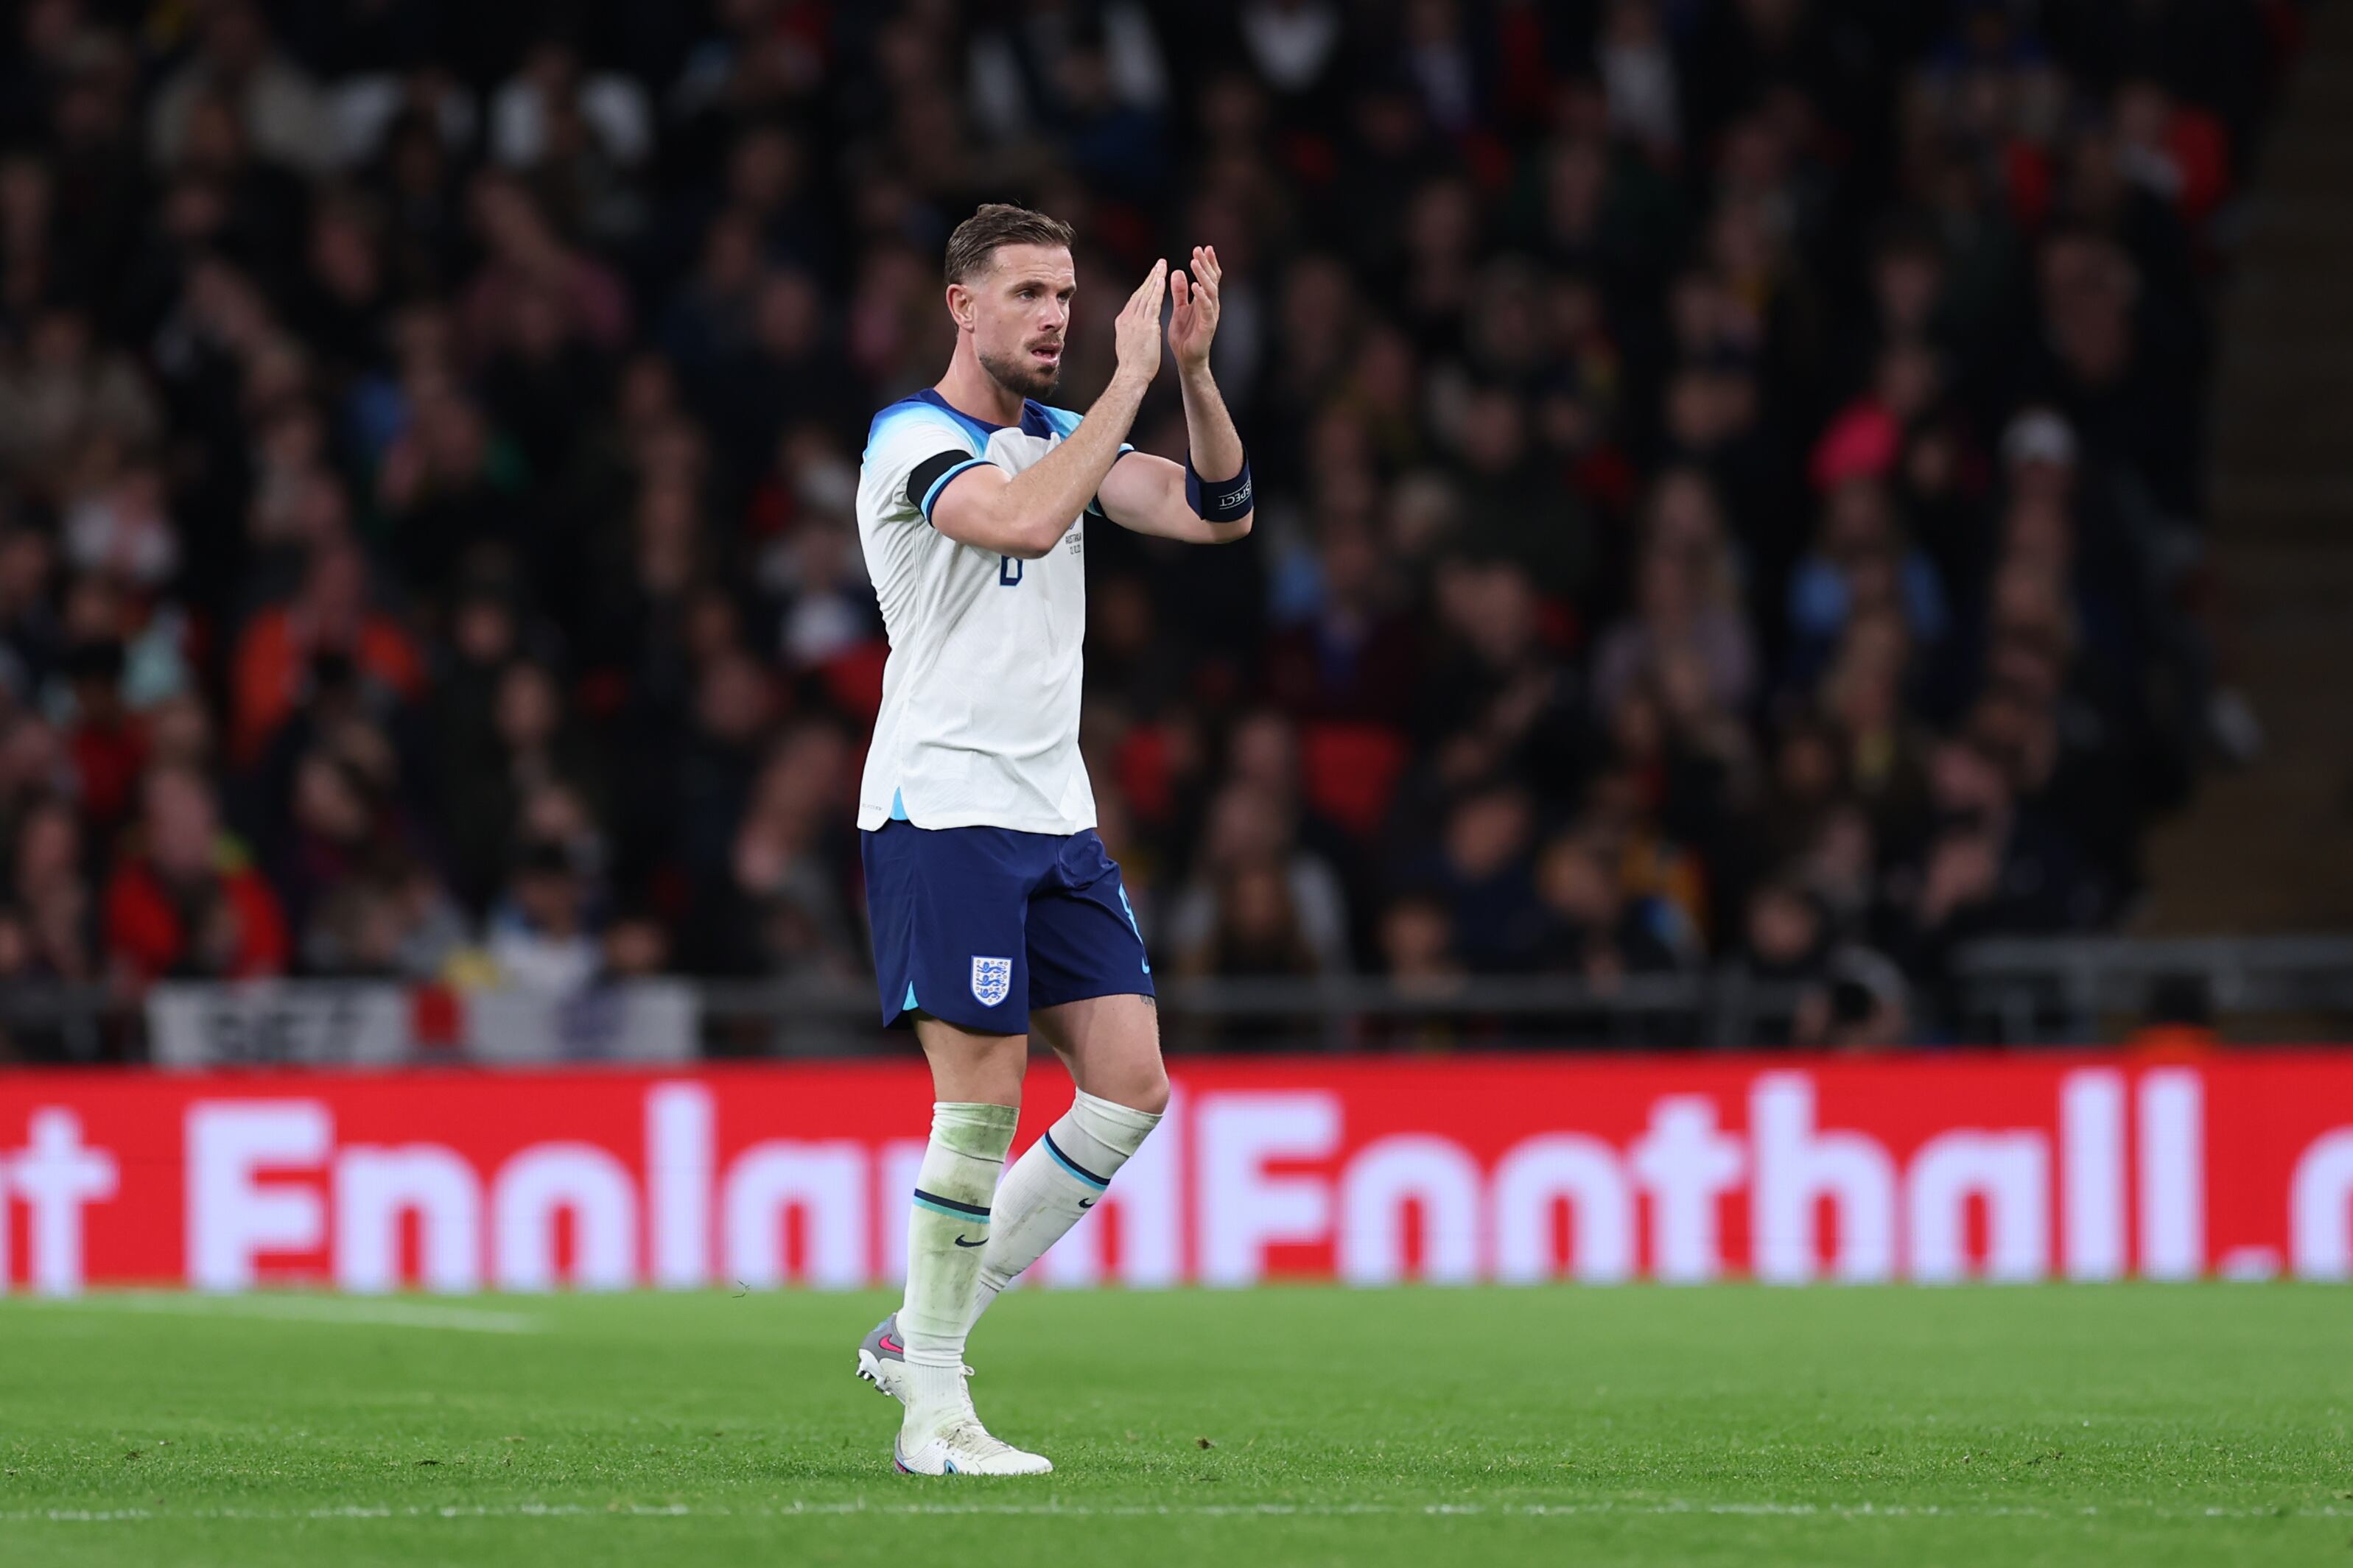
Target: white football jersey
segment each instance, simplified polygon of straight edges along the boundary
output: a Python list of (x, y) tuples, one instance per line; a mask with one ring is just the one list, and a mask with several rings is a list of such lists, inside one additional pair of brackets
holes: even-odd
[(970, 467), (987, 462), (1015, 475), (1038, 461), (1078, 426), (1080, 415), (1026, 401), (1019, 426), (997, 426), (955, 410), (927, 388), (876, 415), (863, 456), (857, 509), (861, 544), (890, 638), (882, 700), (861, 783), (859, 826), (871, 831), (896, 816), (925, 828), (984, 826), (1063, 836), (1094, 826), (1096, 807), (1079, 748), (1085, 601), (1083, 517), (1074, 517), (1053, 550), (1029, 562), (958, 543), (932, 527), (930, 513), (948, 481)]

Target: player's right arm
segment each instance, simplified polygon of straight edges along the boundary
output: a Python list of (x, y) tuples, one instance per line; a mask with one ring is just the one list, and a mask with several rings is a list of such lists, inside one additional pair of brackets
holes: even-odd
[(1047, 555), (1094, 499), (1115, 460), (1159, 363), (1161, 305), (1166, 284), (1167, 265), (1160, 261), (1123, 309), (1116, 324), (1117, 367), (1110, 383), (1073, 432), (1034, 465), (1015, 476), (988, 464), (974, 464), (950, 476), (929, 510), (932, 524), (944, 535), (984, 551), (1027, 560)]

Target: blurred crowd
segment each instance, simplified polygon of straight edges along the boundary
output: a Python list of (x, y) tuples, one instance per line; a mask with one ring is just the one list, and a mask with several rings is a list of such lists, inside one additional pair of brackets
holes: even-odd
[[(939, 268), (946, 231), (982, 199), (1021, 199), (1078, 226), (1079, 316), (1059, 403), (1083, 409), (1110, 371), (1109, 316), (1155, 257), (1214, 243), (1228, 273), (1214, 366), (1250, 448), (1262, 501), (1250, 544), (1201, 552), (1093, 529), (1086, 745), (1103, 824), (1165, 975), (1625, 976), (1732, 965), (1809, 989), (1793, 1036), (1862, 1043), (1935, 1035), (1948, 954), (1973, 936), (2097, 929), (2131, 906), (2145, 823), (2184, 795), (2202, 758), (2255, 743), (2215, 666), (2203, 579), (2201, 439), (2215, 283), (2263, 107), (2296, 27), (2292, 0), (612, 0), (461, 6), (440, 0), (19, 0), (0, 61), (0, 982), (373, 974), (571, 989), (611, 974), (859, 975), (867, 962), (851, 799), (885, 656), (851, 512), (871, 412), (940, 374), (951, 346)], [(1139, 446), (1181, 456), (1182, 409), (1164, 384), (1137, 422)]]

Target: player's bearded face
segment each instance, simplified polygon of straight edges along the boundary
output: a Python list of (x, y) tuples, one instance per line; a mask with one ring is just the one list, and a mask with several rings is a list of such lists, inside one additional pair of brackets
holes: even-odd
[(1060, 380), (1060, 359), (1058, 354), (1049, 364), (1040, 364), (1030, 351), (1026, 348), (1013, 353), (992, 353), (983, 349), (978, 356), (983, 366), (997, 382), (1027, 398), (1040, 398), (1051, 392)]
[(975, 321), (976, 355), (984, 369), (1003, 386), (1025, 397), (1043, 397), (1058, 384), (1066, 346), (1075, 276), (1068, 251), (1020, 245), (1002, 250), (988, 285), (978, 292)]

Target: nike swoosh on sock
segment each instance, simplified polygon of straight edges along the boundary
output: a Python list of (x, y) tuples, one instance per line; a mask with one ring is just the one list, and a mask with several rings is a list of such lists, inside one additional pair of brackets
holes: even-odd
[(957, 1235), (954, 1239), (955, 1246), (959, 1247), (981, 1247), (987, 1245), (987, 1237), (979, 1241), (969, 1241), (961, 1235)]

